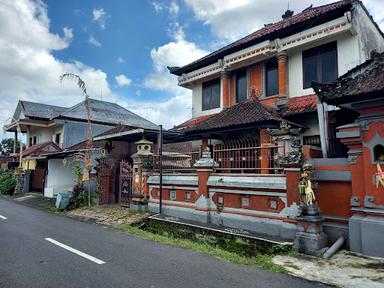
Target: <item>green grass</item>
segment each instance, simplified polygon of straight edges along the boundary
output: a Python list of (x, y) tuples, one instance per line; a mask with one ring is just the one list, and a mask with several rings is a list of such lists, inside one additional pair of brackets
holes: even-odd
[(215, 247), (207, 243), (200, 242), (196, 242), (186, 239), (179, 239), (168, 236), (165, 236), (152, 233), (127, 224), (121, 224), (119, 225), (111, 225), (107, 226), (114, 230), (122, 232), (129, 233), (154, 241), (176, 246), (201, 252), (206, 253), (213, 256), (233, 263), (247, 265), (251, 265), (256, 267), (274, 272), (281, 272), (285, 273), (287, 271), (282, 267), (271, 262), (274, 255), (260, 254), (255, 257), (247, 257)]

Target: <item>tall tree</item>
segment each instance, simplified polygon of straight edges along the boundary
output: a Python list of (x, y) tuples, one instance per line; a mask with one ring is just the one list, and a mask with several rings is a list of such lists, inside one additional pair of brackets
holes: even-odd
[[(0, 155), (3, 156), (9, 156), (12, 152), (13, 154), (14, 139), (12, 138), (5, 138), (1, 140), (0, 145)], [(17, 154), (20, 150), (20, 142), (19, 140), (16, 146), (16, 152)], [(23, 151), (25, 147), (25, 144), (21, 144), (23, 145)]]

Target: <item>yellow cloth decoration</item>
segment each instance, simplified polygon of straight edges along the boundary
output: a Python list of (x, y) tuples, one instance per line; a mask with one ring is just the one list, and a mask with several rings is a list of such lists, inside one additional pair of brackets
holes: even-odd
[(378, 188), (380, 184), (384, 187), (384, 172), (383, 172), (379, 163), (377, 163), (377, 173), (375, 174), (376, 176), (376, 188)]
[(307, 202), (307, 206), (308, 205), (314, 204), (313, 203), (315, 199), (315, 195), (313, 191), (312, 186), (311, 180), (308, 180), (307, 183), (307, 187), (305, 189), (305, 193), (307, 200), (306, 198)]
[(36, 162), (38, 161), (34, 160), (23, 160), (22, 165), (22, 167), (23, 171), (30, 170), (35, 170), (36, 168)]

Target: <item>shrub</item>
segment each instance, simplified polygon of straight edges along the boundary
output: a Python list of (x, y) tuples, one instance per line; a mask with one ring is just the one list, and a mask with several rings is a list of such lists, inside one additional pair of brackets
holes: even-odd
[(13, 194), (16, 186), (16, 180), (11, 172), (6, 170), (0, 170), (0, 194), (11, 195)]
[(87, 192), (82, 184), (76, 184), (73, 189), (72, 195), (68, 209), (70, 210), (75, 209), (81, 207), (87, 206), (88, 204), (88, 192)]

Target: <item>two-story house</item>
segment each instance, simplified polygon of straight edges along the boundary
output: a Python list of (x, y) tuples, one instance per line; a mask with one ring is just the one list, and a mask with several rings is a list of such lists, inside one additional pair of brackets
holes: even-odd
[[(69, 108), (30, 102), (20, 100), (17, 106), (11, 122), (3, 127), (5, 132), (13, 132), (16, 140), (21, 133), (26, 136), (26, 149), (17, 155), (21, 162), (20, 166), (25, 170), (31, 171), (29, 179), (26, 189), (32, 191), (42, 191), (47, 196), (52, 196), (56, 195), (58, 191), (71, 188), (74, 182), (74, 177), (71, 167), (64, 167), (63, 162), (63, 155), (51, 156), (60, 152), (73, 151), (76, 147), (76, 145), (83, 142), (87, 139), (88, 119), (85, 100)], [(140, 128), (152, 130), (159, 130), (157, 125), (126, 109), (114, 103), (92, 99), (89, 99), (89, 105), (92, 133), (94, 137), (118, 125), (124, 125), (133, 128)]]
[(346, 153), (345, 149), (336, 138), (336, 127), (349, 122), (357, 115), (319, 102), (311, 86), (312, 81), (323, 82), (333, 81), (339, 76), (368, 59), (372, 50), (380, 52), (384, 50), (384, 41), (383, 34), (366, 9), (361, 1), (344, 0), (317, 7), (311, 6), (296, 14), (292, 11), (288, 10), (282, 15), (282, 19), (276, 23), (266, 24), (259, 30), (183, 67), (168, 67), (171, 73), (178, 76), (178, 85), (192, 90), (192, 118), (174, 129), (185, 133), (186, 137), (194, 141), (195, 147), (219, 143), (231, 148), (242, 147), (230, 144), (241, 139), (248, 139), (253, 146), (260, 146), (266, 128), (275, 126), (281, 117), (303, 126), (304, 130), (301, 136), (302, 143), (317, 148), (324, 157), (338, 157)]

